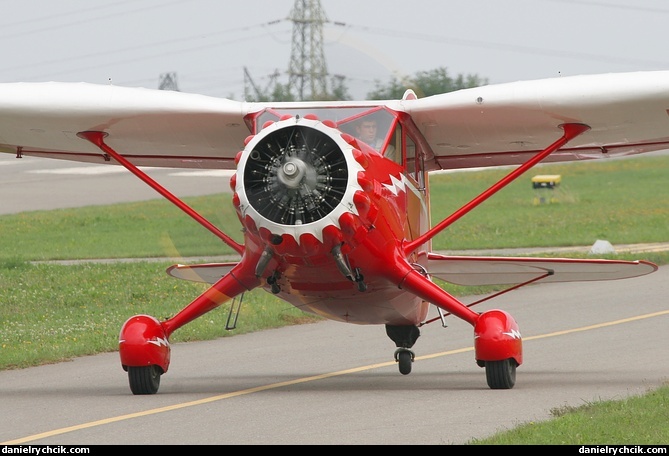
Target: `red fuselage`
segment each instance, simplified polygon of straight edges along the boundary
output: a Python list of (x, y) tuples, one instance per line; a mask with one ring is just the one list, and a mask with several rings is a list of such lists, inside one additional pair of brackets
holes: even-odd
[[(247, 141), (246, 148), (239, 154), (237, 172), (231, 182), (234, 192), (233, 200), (244, 229), (246, 250), (242, 262), (262, 263), (262, 252), (271, 259), (253, 270), (264, 281), (263, 287), (302, 310), (343, 322), (367, 324), (416, 325), (425, 320), (429, 304), (398, 285), (410, 270), (422, 271), (426, 261), (429, 243), (405, 255), (403, 245), (429, 229), (429, 201), (423, 171), (414, 167), (423, 152), (407, 134), (395, 112), (374, 110), (355, 114), (337, 123), (314, 116), (284, 116), (276, 122), (263, 122), (263, 128)], [(379, 151), (344, 131), (358, 118), (368, 119), (373, 116), (385, 123), (384, 144)]]

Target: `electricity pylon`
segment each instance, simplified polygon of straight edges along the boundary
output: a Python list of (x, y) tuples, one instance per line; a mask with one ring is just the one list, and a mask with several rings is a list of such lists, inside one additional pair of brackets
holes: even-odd
[(328, 21), (319, 0), (296, 0), (289, 18), (293, 23), (292, 44), (291, 56), (288, 73), (289, 77), (288, 87), (298, 100), (318, 99), (328, 96), (327, 79), (328, 74), (323, 45), (323, 24)]
[(169, 73), (165, 73), (160, 75), (159, 90), (166, 90), (179, 91), (177, 80), (177, 76), (175, 72), (171, 72)]

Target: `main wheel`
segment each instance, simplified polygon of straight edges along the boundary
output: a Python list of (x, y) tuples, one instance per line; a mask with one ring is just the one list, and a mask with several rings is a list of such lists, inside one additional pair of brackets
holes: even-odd
[(128, 375), (130, 388), (133, 394), (138, 395), (156, 394), (158, 391), (160, 383), (161, 369), (155, 365), (150, 366), (128, 367)]
[(486, 361), (485, 364), (486, 378), (488, 385), (491, 389), (509, 389), (514, 388), (516, 376), (516, 362), (511, 358), (498, 361)]

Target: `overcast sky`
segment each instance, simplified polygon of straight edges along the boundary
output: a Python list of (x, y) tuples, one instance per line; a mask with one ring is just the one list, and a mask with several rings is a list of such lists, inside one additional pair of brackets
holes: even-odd
[[(320, 0), (320, 4), (329, 22), (324, 25), (324, 46), (329, 73), (344, 75), (353, 97), (362, 98), (375, 87), (375, 81), (387, 82), (393, 74), (410, 74), (445, 66), (452, 76), (474, 74), (495, 83), (579, 74), (669, 69), (669, 3), (664, 0), (474, 0), (460, 1), (434, 0)], [(282, 83), (290, 61), (293, 23), (288, 19), (296, 0), (0, 0), (0, 82), (57, 80), (158, 88), (161, 74), (175, 73), (180, 91), (243, 99), (245, 66), (258, 87), (266, 87), (273, 71), (283, 72)]]

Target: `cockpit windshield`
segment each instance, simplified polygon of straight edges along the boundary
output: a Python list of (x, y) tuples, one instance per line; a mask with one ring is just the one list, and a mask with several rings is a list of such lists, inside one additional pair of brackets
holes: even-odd
[(363, 107), (340, 107), (293, 108), (271, 108), (264, 111), (256, 118), (257, 129), (269, 121), (277, 121), (285, 115), (296, 116), (314, 115), (321, 120), (332, 120), (342, 132), (349, 134), (361, 140), (381, 153), (387, 150), (389, 146), (394, 148), (393, 142), (394, 138), (394, 131), (397, 121), (396, 116), (382, 106)]

